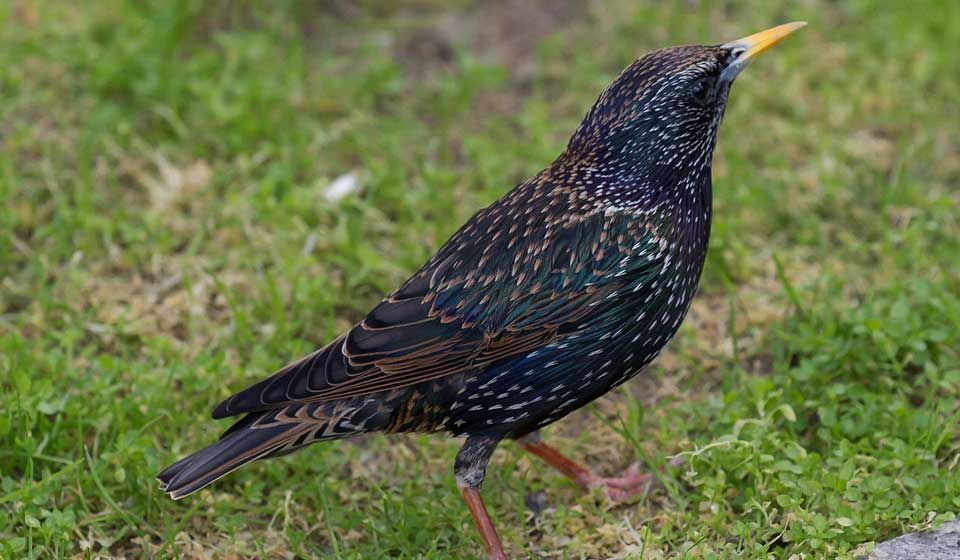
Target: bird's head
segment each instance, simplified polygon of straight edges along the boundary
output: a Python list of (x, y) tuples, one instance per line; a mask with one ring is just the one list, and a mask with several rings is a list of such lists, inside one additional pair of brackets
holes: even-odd
[(649, 53), (628, 66), (614, 82), (603, 91), (572, 137), (565, 153), (567, 157), (594, 167), (620, 173), (636, 170), (638, 166), (668, 167), (687, 171), (708, 166), (730, 88), (734, 80), (753, 58), (806, 24), (800, 21), (778, 26), (722, 45), (670, 47)]

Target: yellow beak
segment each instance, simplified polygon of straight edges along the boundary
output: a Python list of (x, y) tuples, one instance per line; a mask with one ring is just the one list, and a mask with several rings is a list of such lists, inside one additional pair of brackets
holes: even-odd
[(778, 43), (797, 30), (807, 25), (806, 22), (799, 21), (784, 24), (726, 43), (723, 47), (730, 49), (735, 57), (722, 74), (723, 78), (732, 81), (743, 69), (752, 58)]
[(768, 49), (781, 41), (786, 37), (801, 28), (808, 24), (805, 22), (799, 21), (784, 24), (750, 35), (727, 44), (726, 46), (733, 47), (743, 47), (746, 51), (738, 58), (745, 60), (753, 57)]

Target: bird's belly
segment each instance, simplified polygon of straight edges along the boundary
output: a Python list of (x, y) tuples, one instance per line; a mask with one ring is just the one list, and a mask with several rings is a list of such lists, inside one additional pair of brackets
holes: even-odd
[(442, 427), (458, 435), (493, 433), (520, 435), (551, 423), (594, 400), (639, 372), (655, 358), (676, 332), (689, 306), (689, 298), (668, 297), (659, 306), (641, 305), (618, 307), (615, 313), (591, 317), (556, 341), (513, 360), (483, 370), (464, 374), (458, 389), (448, 404), (450, 413)]

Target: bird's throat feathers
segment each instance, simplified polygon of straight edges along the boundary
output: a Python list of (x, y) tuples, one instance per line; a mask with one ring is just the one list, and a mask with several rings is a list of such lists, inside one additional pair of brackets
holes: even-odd
[(567, 160), (562, 157), (552, 166), (548, 174), (554, 187), (561, 186), (571, 190), (571, 203), (582, 211), (624, 212), (646, 216), (646, 220), (656, 224), (663, 234), (689, 243), (706, 244), (712, 209), (712, 192), (711, 169), (708, 155), (706, 161), (662, 161), (622, 157), (614, 162), (591, 158)]

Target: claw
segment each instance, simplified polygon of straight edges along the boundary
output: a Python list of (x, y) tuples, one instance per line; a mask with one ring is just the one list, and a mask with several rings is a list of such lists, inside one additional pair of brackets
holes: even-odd
[(641, 473), (639, 464), (634, 463), (624, 471), (623, 475), (616, 477), (604, 477), (592, 476), (587, 482), (588, 488), (602, 488), (605, 495), (609, 500), (615, 503), (625, 502), (645, 493), (655, 480), (653, 476), (647, 473)]

